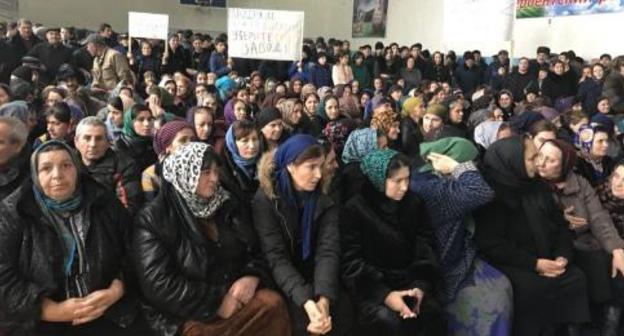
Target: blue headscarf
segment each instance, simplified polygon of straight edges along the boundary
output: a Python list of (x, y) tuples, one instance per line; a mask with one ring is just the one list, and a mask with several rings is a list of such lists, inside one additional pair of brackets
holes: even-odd
[[(225, 138), (226, 146), (234, 162), (245, 174), (249, 179), (255, 179), (256, 165), (258, 157), (262, 151), (260, 147), (257, 154), (254, 158), (250, 159), (246, 159), (241, 156), (236, 145), (236, 140), (233, 133), (233, 124), (228, 129)], [(257, 145), (260, 146), (260, 143)]]
[[(288, 165), (292, 163), (307, 149), (311, 146), (318, 144), (317, 140), (309, 135), (299, 134), (291, 137), (278, 147), (273, 159), (275, 167), (275, 179), (279, 196), (284, 198), (290, 205), (298, 207), (298, 198), (291, 182), (291, 176), (287, 169)], [(311, 229), (316, 208), (316, 204), (319, 196), (319, 187), (315, 191), (309, 192), (304, 192), (301, 201), (303, 201), (303, 212), (301, 220), (303, 241), (302, 252), (303, 259), (305, 260), (309, 257), (311, 250)]]
[(363, 128), (365, 129), (354, 130), (349, 136), (344, 146), (342, 157), (343, 163), (346, 164), (353, 162), (360, 162), (369, 152), (378, 148), (377, 143), (377, 131), (370, 128)]

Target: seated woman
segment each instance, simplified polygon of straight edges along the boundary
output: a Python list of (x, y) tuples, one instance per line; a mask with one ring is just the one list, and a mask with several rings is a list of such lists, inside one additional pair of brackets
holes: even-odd
[(146, 318), (155, 335), (288, 335), (290, 331), (288, 312), (279, 294), (265, 288), (270, 278), (266, 271), (256, 244), (257, 240), (247, 211), (239, 207), (235, 199), (219, 185), (219, 158), (207, 144), (193, 142), (185, 145), (166, 159), (163, 164), (163, 185), (157, 197), (138, 215), (133, 235), (134, 265), (142, 291)]
[(578, 324), (589, 321), (588, 301), (585, 276), (572, 262), (573, 250), (572, 239), (563, 215), (554, 201), (547, 185), (535, 179), (536, 171), (535, 163), (538, 152), (532, 140), (527, 137), (516, 136), (500, 140), (490, 146), (484, 157), (483, 170), (484, 177), (495, 192), (494, 200), (474, 212), (476, 224), (475, 241), (485, 259), (505, 274), (512, 284), (514, 301), (513, 335), (536, 335), (550, 331), (559, 324), (567, 324), (573, 335), (578, 335)]
[(605, 127), (598, 125), (590, 125), (588, 126), (583, 126), (579, 129), (576, 141), (577, 146), (579, 148), (579, 159), (575, 167), (575, 171), (589, 181), (592, 187), (594, 187), (606, 181), (613, 171), (616, 162), (608, 155), (610, 132)]
[(31, 161), (31, 178), (0, 204), (0, 324), (9, 335), (136, 335), (145, 333), (137, 316), (137, 301), (130, 281), (126, 281), (131, 275), (126, 261), (129, 254), (124, 242), (128, 241), (131, 219), (116, 197), (89, 177), (82, 169), (80, 159), (66, 143), (56, 140), (51, 140), (41, 145), (33, 154)]
[(181, 120), (174, 120), (164, 124), (162, 128), (157, 131), (154, 137), (153, 143), (154, 151), (158, 157), (158, 162), (150, 166), (142, 172), (141, 181), (141, 186), (145, 196), (145, 201), (150, 201), (154, 199), (158, 193), (161, 183), (162, 168), (161, 163), (166, 157), (174, 152), (184, 144), (197, 140), (192, 126), (186, 122)]
[[(587, 180), (572, 171), (577, 158), (574, 147), (562, 140), (547, 140), (540, 149), (537, 166), (540, 177), (548, 182), (552, 187), (554, 199), (560, 204), (574, 236), (576, 263), (584, 272), (587, 278), (590, 302), (598, 305), (605, 310), (607, 319), (603, 325), (603, 335), (616, 335), (618, 319), (608, 318), (621, 310), (621, 305), (624, 301), (624, 295), (621, 291), (624, 287), (624, 277), (612, 278), (619, 273), (624, 276), (624, 241), (618, 233), (609, 214), (602, 206), (596, 193)], [(605, 329), (616, 328), (609, 334)]]
[(276, 107), (266, 107), (259, 112), (255, 119), (256, 125), (262, 136), (262, 143), (263, 151), (270, 151), (276, 148), (283, 139), (283, 122), (281, 113)]
[(225, 136), (224, 121), (215, 119), (215, 114), (211, 108), (204, 106), (197, 106), (190, 109), (187, 115), (187, 122), (193, 125), (199, 142), (202, 142), (211, 145), (217, 153), (222, 154), (225, 142), (224, 138)]
[(361, 168), (367, 179), (360, 193), (356, 194), (346, 203), (340, 215), (340, 227), (342, 255), (342, 278), (358, 313), (358, 323), (363, 335), (444, 335), (446, 329), (439, 304), (435, 298), (434, 291), (437, 278), (437, 263), (430, 241), (430, 229), (420, 200), (409, 191), (410, 159), (394, 150), (372, 150), (361, 162)]
[(259, 166), (260, 188), (256, 194), (252, 204), (254, 222), (265, 257), (268, 262), (274, 279), (288, 303), (293, 326), (293, 334), (298, 336), (311, 334), (343, 335), (348, 333), (351, 326), (352, 316), (351, 306), (347, 297), (340, 289), (340, 246), (338, 224), (338, 208), (321, 189), (323, 178), (322, 174), (324, 163), (323, 150), (315, 138), (308, 135), (295, 135), (279, 146), (277, 152), (266, 154), (262, 159)]
[(137, 104), (125, 112), (124, 117), (124, 124), (122, 133), (118, 140), (114, 142), (114, 148), (120, 155), (124, 155), (133, 159), (136, 165), (137, 171), (143, 171), (151, 165), (157, 162), (157, 157), (153, 149), (152, 142), (152, 137), (154, 118), (149, 108), (144, 105)]
[(511, 335), (512, 297), (512, 289), (509, 280), (500, 272), (478, 257), (474, 240), (474, 222), (471, 212), (493, 199), (494, 193), (475, 166), (473, 162), (479, 155), (478, 149), (468, 140), (461, 138), (444, 138), (434, 142), (422, 143), (420, 151), (429, 163), (412, 176), (410, 188), (423, 200), (434, 231), (434, 249), (440, 264), (440, 270), (443, 281), (437, 296), (444, 306), (449, 325), (447, 335)]
[(226, 134), (226, 146), (223, 155), (224, 162), (220, 172), (220, 179), (225, 189), (232, 193), (242, 206), (250, 206), (253, 198), (258, 188), (257, 167), (257, 163), (262, 153), (259, 133), (252, 121), (236, 121), (231, 125)]
[(422, 120), (426, 109), (424, 101), (421, 97), (411, 97), (405, 100), (401, 114), (402, 117), (400, 123), (400, 142), (399, 146), (406, 155), (411, 158), (419, 157), (419, 144), (423, 141)]
[(282, 113), (283, 120), (284, 134), (285, 138), (295, 134), (310, 134), (309, 124), (303, 117), (303, 104), (300, 99), (295, 98), (291, 98), (281, 102), (276, 108)]

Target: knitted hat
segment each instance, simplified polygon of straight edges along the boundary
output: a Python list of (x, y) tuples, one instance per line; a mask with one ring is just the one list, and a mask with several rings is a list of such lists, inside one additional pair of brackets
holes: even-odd
[(271, 122), (278, 119), (282, 119), (282, 115), (281, 115), (280, 111), (273, 107), (270, 107), (262, 109), (256, 117), (256, 124), (259, 130), (260, 130), (265, 126)]
[(193, 130), (193, 126), (185, 121), (179, 120), (174, 120), (164, 124), (161, 129), (158, 130), (154, 138), (153, 142), (153, 146), (156, 154), (160, 155), (164, 153), (167, 147), (171, 145), (177, 133), (184, 129), (188, 129)]
[[(463, 138), (457, 137), (448, 137), (432, 142), (424, 142), (420, 144), (420, 152), (422, 156), (426, 158), (429, 154), (434, 153), (445, 155), (450, 157), (459, 163), (475, 160), (479, 153), (479, 152), (473, 143)], [(429, 162), (419, 170), (422, 171), (431, 171), (433, 168)]]
[(404, 101), (402, 108), (401, 115), (405, 117), (409, 116), (414, 110), (417, 106), (419, 106), (424, 103), (423, 99), (420, 97), (410, 97)]
[(432, 104), (427, 107), (425, 114), (430, 114), (435, 115), (439, 117), (444, 120), (447, 120), (448, 116), (448, 111), (446, 107), (444, 105), (440, 104)]

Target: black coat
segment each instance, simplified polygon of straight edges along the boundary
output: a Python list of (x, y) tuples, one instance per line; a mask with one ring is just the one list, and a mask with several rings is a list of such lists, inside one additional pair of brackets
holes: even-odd
[[(32, 189), (32, 182), (28, 179), (18, 190), (5, 199), (0, 205), (0, 287), (0, 325), (10, 332), (29, 334), (36, 330), (41, 331), (52, 327), (53, 323), (41, 322), (41, 307), (44, 296), (58, 302), (66, 300), (64, 264), (61, 241), (52, 225), (45, 217), (35, 199)], [(122, 279), (125, 287), (125, 296), (106, 311), (103, 318), (110, 320), (121, 326), (129, 326), (136, 315), (136, 292), (129, 263), (126, 262), (128, 254), (127, 247), (131, 226), (130, 216), (112, 194), (108, 192), (85, 174), (80, 182), (83, 187), (83, 208), (88, 215), (89, 229), (85, 247), (89, 272), (85, 278), (87, 286), (91, 292), (109, 287), (114, 279)]]
[(515, 102), (519, 102), (523, 100), (525, 95), (525, 91), (536, 78), (531, 72), (527, 72), (526, 74), (522, 74), (517, 71), (513, 71), (509, 76), (507, 76), (503, 84), (503, 88), (511, 91)]
[(8, 42), (18, 56), (19, 59), (27, 55), (27, 54), (33, 47), (42, 41), (34, 35), (32, 35), (30, 41), (31, 41), (30, 45), (25, 42), (19, 34), (16, 34), (9, 39)]
[(258, 180), (250, 178), (244, 173), (242, 169), (235, 164), (228, 149), (224, 147), (223, 158), (224, 163), (220, 170), (220, 182), (223, 187), (232, 193), (243, 206), (249, 207), (254, 196), (258, 188)]
[(483, 83), (483, 71), (476, 65), (470, 68), (465, 65), (460, 65), (457, 69), (455, 73), (455, 78), (464, 95), (470, 97), (473, 93), (477, 86)]
[(412, 159), (416, 158), (420, 155), (420, 151), (419, 146), (423, 142), (424, 138), (422, 131), (420, 127), (414, 120), (409, 117), (404, 117), (400, 123), (400, 145), (401, 151), (407, 155)]
[(340, 243), (338, 225), (338, 208), (328, 196), (322, 195), (318, 199), (311, 232), (311, 255), (307, 261), (302, 261), (302, 241), (300, 215), (297, 208), (287, 204), (285, 200), (278, 198), (268, 197), (263, 189), (259, 189), (255, 196), (252, 204), (254, 224), (258, 233), (262, 249), (271, 269), (272, 275), (277, 285), (285, 295), (287, 299), (298, 306), (302, 306), (307, 300), (314, 300), (320, 296), (327, 297), (332, 303), (338, 299), (339, 283)]
[(144, 195), (141, 186), (141, 172), (137, 170), (136, 164), (132, 158), (124, 156), (109, 149), (101, 159), (86, 167), (90, 175), (98, 182), (110, 190), (116, 193), (118, 198), (127, 209), (133, 215), (137, 213), (144, 201)]
[[(21, 151), (18, 156), (14, 158), (10, 164), (10, 168), (11, 174), (17, 173), (13, 179), (7, 179), (4, 183), (0, 183), (0, 201), (1, 201), (15, 191), (24, 181), (30, 177), (30, 161), (31, 147), (27, 142)], [(7, 174), (7, 172), (2, 172), (1, 174)]]
[(578, 174), (582, 176), (589, 181), (592, 186), (595, 187), (601, 184), (607, 180), (615, 169), (616, 163), (614, 159), (606, 155), (602, 160), (603, 172), (600, 172), (595, 169), (592, 164), (580, 156), (573, 170)]
[(133, 159), (136, 167), (136, 171), (142, 173), (145, 169), (158, 161), (152, 145), (152, 141), (134, 139), (122, 133), (118, 139), (114, 143), (114, 148), (120, 157), (128, 157)]
[(616, 71), (612, 71), (606, 77), (604, 82), (602, 94), (609, 98), (612, 110), (616, 113), (619, 114), (624, 112), (624, 76)]
[(426, 68), (424, 75), (424, 79), (440, 82), (444, 82), (451, 83), (451, 73), (450, 69), (446, 66), (442, 65), (436, 65), (432, 63), (429, 63)]
[(378, 191), (367, 181), (364, 186), (362, 192), (352, 197), (341, 211), (340, 220), (341, 245), (343, 252), (341, 267), (342, 278), (351, 297), (356, 303), (367, 302), (383, 305), (385, 297), (392, 291), (419, 288), (429, 295), (437, 278), (437, 262), (431, 244), (431, 230), (421, 202), (414, 194), (408, 192), (401, 202), (392, 201)]
[(554, 105), (557, 99), (575, 96), (577, 92), (577, 80), (575, 75), (573, 71), (568, 71), (562, 75), (558, 75), (553, 72), (549, 72), (548, 76), (544, 80), (542, 88), (542, 94), (550, 98)]
[(42, 79), (45, 84), (50, 84), (55, 80), (57, 72), (60, 66), (65, 63), (70, 63), (72, 59), (72, 50), (60, 43), (58, 45), (54, 46), (48, 43), (39, 43), (30, 50), (28, 54), (39, 59), (46, 68), (46, 70), (42, 75)]
[(158, 335), (177, 335), (178, 330), (185, 321), (194, 320), (208, 322), (215, 318), (224, 296), (231, 286), (233, 282), (246, 275), (258, 276), (265, 285), (270, 281), (256, 243), (256, 238), (249, 215), (243, 208), (238, 207), (234, 199), (227, 200), (217, 212), (214, 218), (217, 228), (229, 227), (236, 232), (236, 237), (245, 247), (245, 251), (238, 251), (242, 257), (236, 260), (220, 260), (215, 257), (220, 247), (219, 243), (208, 238), (202, 231), (195, 218), (171, 184), (163, 181), (162, 189), (158, 196), (137, 215), (132, 243), (133, 262), (142, 291), (144, 313), (151, 328)]
[(9, 84), (12, 71), (16, 69), (21, 63), (21, 58), (19, 54), (11, 45), (4, 41), (0, 41), (0, 82), (7, 84)]
[(337, 180), (339, 180), (339, 199), (342, 204), (346, 203), (354, 195), (361, 193), (362, 187), (366, 181), (366, 177), (361, 170), (360, 166), (360, 162), (351, 162), (344, 165), (340, 168)]

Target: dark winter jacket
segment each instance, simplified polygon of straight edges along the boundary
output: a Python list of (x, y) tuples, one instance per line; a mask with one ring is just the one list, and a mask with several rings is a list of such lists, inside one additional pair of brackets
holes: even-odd
[(461, 89), (464, 95), (465, 96), (470, 97), (473, 93), (477, 86), (483, 83), (482, 71), (476, 66), (469, 68), (465, 65), (463, 65), (458, 67), (455, 73), (455, 77), (458, 85)]
[(598, 113), (597, 107), (599, 98), (603, 93), (603, 86), (604, 82), (601, 80), (595, 80), (591, 78), (588, 78), (579, 85), (577, 96), (577, 100), (581, 102), (584, 112), (590, 116), (590, 117)]
[(258, 183), (257, 179), (248, 177), (243, 170), (234, 163), (231, 153), (227, 148), (224, 148), (223, 153), (223, 165), (220, 171), (220, 182), (222, 186), (233, 194), (238, 200), (240, 205), (249, 208), (252, 200), (258, 188)]
[(431, 63), (428, 64), (424, 74), (425, 79), (439, 82), (443, 82), (450, 83), (452, 78), (451, 77), (451, 73), (450, 69), (446, 66), (442, 65), (436, 65)]
[(31, 148), (27, 142), (18, 156), (11, 160), (8, 168), (0, 173), (0, 201), (1, 201), (12, 193), (22, 184), (24, 180), (30, 178), (30, 160)]
[(310, 69), (309, 78), (309, 83), (314, 84), (316, 88), (320, 88), (325, 86), (329, 86), (329, 87), (333, 86), (332, 77), (331, 67), (327, 64), (323, 66), (318, 64), (314, 64)]
[(220, 260), (215, 256), (219, 254), (220, 243), (208, 238), (182, 199), (171, 184), (164, 182), (161, 191), (155, 199), (140, 212), (135, 221), (135, 228), (132, 241), (132, 259), (141, 289), (144, 313), (148, 323), (156, 335), (177, 336), (181, 325), (188, 320), (208, 322), (215, 319), (224, 296), (234, 282), (241, 277), (248, 275), (259, 277), (263, 285), (270, 281), (260, 254), (256, 247), (256, 238), (248, 212), (237, 206), (235, 199), (227, 200), (217, 212), (214, 218), (218, 230), (234, 230), (240, 251), (228, 251), (228, 254), (236, 254), (238, 258), (231, 260)]
[(72, 58), (72, 50), (60, 43), (57, 45), (52, 45), (46, 42), (47, 43), (40, 43), (32, 48), (27, 55), (35, 57), (40, 60), (46, 69), (41, 78), (44, 83), (49, 84), (55, 80), (57, 72), (60, 66), (65, 63), (70, 63)]
[(609, 75), (606, 77), (604, 85), (602, 94), (609, 98), (612, 110), (616, 113), (624, 113), (624, 76), (616, 71), (611, 71)]
[[(41, 307), (44, 297), (59, 302), (67, 299), (63, 249), (58, 235), (51, 222), (45, 217), (34, 196), (31, 180), (26, 180), (19, 189), (4, 200), (0, 205), (0, 287), (0, 328), (19, 335), (29, 335), (33, 333), (50, 334), (48, 331), (62, 326), (58, 323), (41, 322)], [(87, 216), (88, 229), (85, 247), (88, 269), (88, 273), (83, 277), (90, 292), (108, 288), (114, 279), (118, 279), (124, 282), (125, 296), (108, 309), (102, 318), (110, 320), (120, 326), (129, 326), (134, 320), (137, 310), (134, 284), (130, 264), (126, 262), (128, 255), (127, 245), (130, 233), (131, 223), (129, 215), (115, 197), (86, 175), (82, 176), (80, 183), (83, 189), (83, 199), (81, 208)]]
[(120, 157), (128, 157), (133, 159), (135, 163), (136, 171), (142, 172), (158, 160), (153, 148), (152, 141), (144, 140), (134, 139), (122, 133), (118, 139), (114, 143), (114, 148)]
[(502, 88), (510, 90), (512, 94), (515, 102), (519, 102), (523, 100), (525, 96), (525, 91), (529, 86), (536, 78), (530, 71), (524, 74), (519, 73), (517, 70), (507, 76)]

